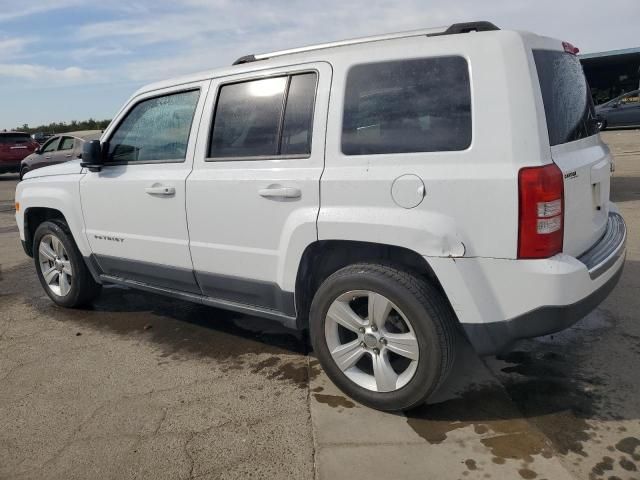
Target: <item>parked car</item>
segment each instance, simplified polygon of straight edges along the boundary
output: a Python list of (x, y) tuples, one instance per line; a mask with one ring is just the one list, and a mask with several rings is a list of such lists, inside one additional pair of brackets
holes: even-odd
[(85, 142), (95, 140), (100, 138), (102, 132), (98, 130), (96, 131), (87, 131), (71, 132), (51, 137), (47, 142), (40, 147), (33, 153), (22, 160), (20, 167), (20, 179), (22, 179), (27, 172), (43, 167), (65, 162), (75, 158), (81, 158), (83, 146)]
[(596, 112), (599, 130), (603, 130), (607, 128), (630, 127), (640, 127), (640, 90), (636, 90), (625, 94), (596, 107)]
[(16, 132), (0, 132), (0, 173), (19, 172), (20, 166), (20, 162), (27, 156), (37, 149), (39, 145), (32, 139), (28, 133)]
[(53, 136), (53, 134), (41, 132), (37, 132), (33, 134), (32, 133), (32, 138), (36, 141), (41, 145), (43, 145), (46, 141), (47, 140)]
[(86, 143), (82, 159), (28, 173), (16, 189), (16, 219), (26, 253), (34, 257), (36, 272), (45, 291), (56, 304), (73, 308), (95, 300), (102, 284), (112, 283), (272, 319), (308, 332), (315, 352), (326, 373), (346, 394), (369, 406), (385, 410), (408, 409), (424, 402), (446, 378), (456, 353), (455, 332), (461, 328), (481, 355), (505, 350), (516, 340), (555, 332), (570, 326), (603, 301), (621, 276), (625, 256), (626, 226), (616, 207), (609, 201), (611, 154), (596, 131), (593, 103), (573, 45), (528, 33), (501, 30), (486, 21), (448, 27), (378, 36), (240, 58), (233, 66), (143, 87), (127, 102), (100, 140)]

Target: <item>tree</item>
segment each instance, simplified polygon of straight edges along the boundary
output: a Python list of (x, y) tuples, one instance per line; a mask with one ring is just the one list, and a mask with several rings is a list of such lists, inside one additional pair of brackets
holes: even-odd
[(61, 122), (53, 122), (49, 124), (32, 127), (25, 123), (20, 127), (18, 127), (14, 130), (29, 133), (35, 133), (40, 132), (52, 134), (62, 133), (85, 130), (104, 130), (109, 124), (111, 120), (95, 120), (92, 118), (82, 121), (73, 120), (69, 123)]

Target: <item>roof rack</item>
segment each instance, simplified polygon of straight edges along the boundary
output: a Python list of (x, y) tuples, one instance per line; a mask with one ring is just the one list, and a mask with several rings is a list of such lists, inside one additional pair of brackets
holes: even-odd
[(243, 64), (285, 55), (342, 46), (378, 41), (419, 36), (438, 36), (476, 32), (493, 31), (500, 30), (497, 26), (490, 22), (486, 21), (479, 21), (475, 22), (456, 23), (445, 29), (439, 28), (424, 29), (377, 35), (308, 46), (261, 54), (252, 54), (243, 56), (234, 61), (233, 65)]

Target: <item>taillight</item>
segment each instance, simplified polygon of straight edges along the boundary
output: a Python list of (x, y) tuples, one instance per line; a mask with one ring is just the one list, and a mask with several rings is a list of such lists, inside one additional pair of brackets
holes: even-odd
[(518, 258), (525, 259), (548, 258), (562, 251), (564, 223), (564, 200), (563, 175), (558, 166), (553, 163), (542, 167), (536, 167), (524, 168), (519, 171), (519, 225)]

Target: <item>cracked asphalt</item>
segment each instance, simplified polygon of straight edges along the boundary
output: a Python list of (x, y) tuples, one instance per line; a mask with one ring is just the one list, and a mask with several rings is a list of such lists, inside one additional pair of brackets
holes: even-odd
[(369, 410), (344, 397), (325, 377), (302, 340), (292, 332), (267, 321), (117, 287), (108, 287), (91, 310), (66, 310), (53, 306), (38, 284), (32, 261), (22, 253), (11, 209), (16, 176), (0, 174), (0, 479), (77, 479), (96, 478), (178, 479), (197, 478), (228, 479), (367, 479), (373, 470), (380, 477), (416, 479), (571, 479), (640, 480), (640, 327), (638, 315), (640, 308), (640, 130), (604, 132), (618, 162), (611, 192), (629, 225), (627, 264), (620, 284), (600, 308), (565, 333), (522, 342), (505, 356), (479, 359), (460, 338), (460, 351), (450, 380), (428, 405), (402, 416)]

